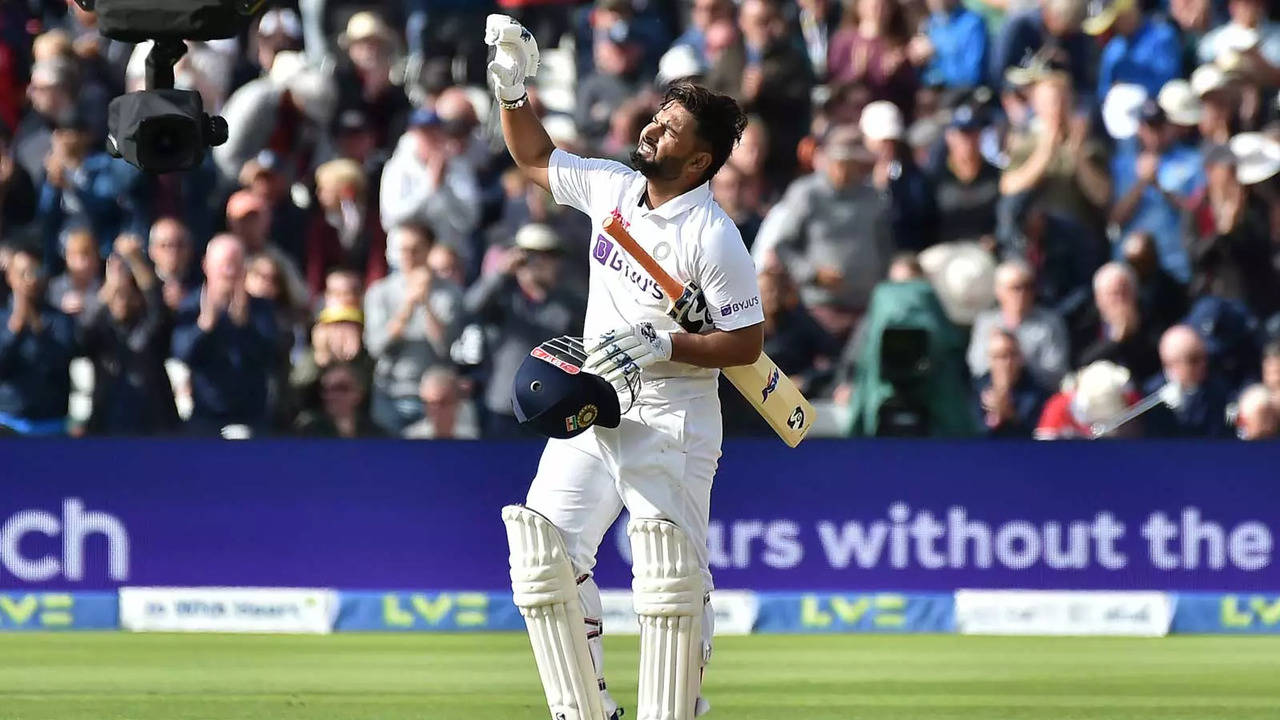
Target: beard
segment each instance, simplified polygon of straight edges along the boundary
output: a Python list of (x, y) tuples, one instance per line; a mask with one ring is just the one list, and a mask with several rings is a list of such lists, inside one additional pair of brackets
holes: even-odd
[(676, 179), (679, 175), (683, 164), (681, 160), (669, 157), (661, 159), (656, 158), (656, 148), (653, 150), (654, 154), (648, 157), (641, 155), (639, 147), (629, 153), (630, 166), (650, 180), (668, 181)]

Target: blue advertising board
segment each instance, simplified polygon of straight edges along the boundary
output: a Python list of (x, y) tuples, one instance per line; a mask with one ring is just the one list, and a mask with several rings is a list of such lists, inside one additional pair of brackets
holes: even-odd
[(0, 592), (0, 632), (25, 631), (96, 630), (116, 629), (119, 625), (118, 614), (118, 598), (115, 592)]
[[(1141, 589), (1245, 593), (1280, 592), (1280, 481), (1280, 446), (1206, 443), (1009, 443), (810, 440), (794, 451), (771, 439), (727, 441), (713, 493), (710, 556), (718, 587), (772, 591), (947, 592), (957, 588)], [(501, 591), (507, 587), (507, 551), (498, 508), (522, 498), (541, 451), (538, 443), (95, 441), (0, 441), (0, 589), (29, 591), (109, 589), (123, 585), (224, 585)], [(629, 587), (626, 536), (615, 526), (601, 547), (597, 575), (601, 587)]]

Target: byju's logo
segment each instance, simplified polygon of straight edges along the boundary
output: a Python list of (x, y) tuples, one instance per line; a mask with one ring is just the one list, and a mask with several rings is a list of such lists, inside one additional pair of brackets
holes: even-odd
[(745, 301), (740, 302), (734, 301), (721, 306), (720, 311), (721, 316), (728, 316), (737, 312), (755, 307), (760, 304), (760, 298), (757, 296)]
[(593, 249), (593, 258), (602, 265), (608, 262), (609, 258), (612, 254), (614, 246), (614, 242), (603, 235), (598, 235), (596, 244)]
[[(35, 583), (47, 581), (59, 577), (69, 581), (82, 581), (85, 576), (85, 549), (89, 536), (99, 534), (105, 536), (107, 555), (107, 574), (110, 580), (121, 582), (129, 580), (130, 539), (124, 525), (119, 518), (104, 512), (86, 511), (80, 498), (67, 498), (63, 501), (61, 518), (47, 511), (31, 509), (19, 511), (6, 519), (0, 527), (0, 574), (7, 572), (20, 581)], [(38, 548), (61, 548), (61, 557), (49, 551), (37, 556)], [(60, 534), (63, 538), (56, 546), (53, 542)]]
[(770, 394), (776, 390), (779, 379), (779, 371), (777, 367), (774, 367), (763, 390), (762, 397), (762, 402), (766, 402)]

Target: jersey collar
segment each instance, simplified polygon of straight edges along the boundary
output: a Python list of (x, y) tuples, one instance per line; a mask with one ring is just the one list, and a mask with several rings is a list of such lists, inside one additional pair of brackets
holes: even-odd
[(647, 185), (647, 180), (641, 175), (635, 185), (631, 188), (630, 201), (636, 206), (638, 216), (655, 216), (669, 221), (674, 219), (681, 214), (695, 207), (705, 203), (711, 196), (709, 183), (705, 182), (668, 201), (656, 209), (649, 209), (643, 205), (642, 199)]

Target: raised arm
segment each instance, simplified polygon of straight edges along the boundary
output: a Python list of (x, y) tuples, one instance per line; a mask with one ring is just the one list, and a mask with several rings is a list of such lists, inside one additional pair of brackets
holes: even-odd
[(536, 41), (530, 32), (514, 19), (505, 15), (491, 14), (486, 21), (485, 43), (495, 48), (494, 60), (487, 66), (500, 109), (501, 124), (505, 143), (513, 159), (522, 172), (531, 182), (549, 191), (548, 164), (555, 147), (535, 113), (528, 105), (524, 79), (535, 76), (539, 65), (539, 53)]

